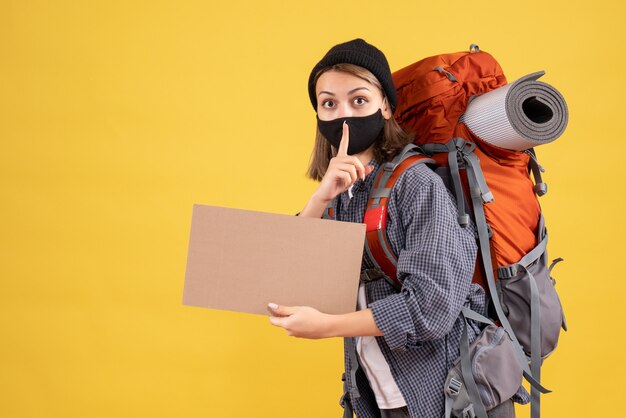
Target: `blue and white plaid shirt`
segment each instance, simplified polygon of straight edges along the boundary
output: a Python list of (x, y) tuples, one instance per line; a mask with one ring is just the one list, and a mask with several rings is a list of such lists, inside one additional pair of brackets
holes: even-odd
[[(459, 355), (459, 345), (463, 322), (460, 312), (462, 305), (479, 312), (485, 312), (485, 295), (480, 286), (471, 283), (476, 257), (476, 242), (473, 229), (460, 227), (457, 221), (457, 211), (455, 203), (439, 176), (424, 164), (415, 164), (400, 176), (392, 190), (388, 205), (387, 234), (394, 253), (398, 255), (397, 272), (403, 286), (399, 293), (385, 279), (366, 283), (365, 291), (368, 305), (372, 310), (375, 321), (384, 334), (377, 341), (408, 407), (411, 417), (440, 418), (444, 415), (444, 380), (453, 362)], [(352, 189), (352, 199), (345, 191), (333, 201), (336, 220), (362, 223), (370, 191), (380, 166), (373, 160), (374, 171), (363, 180), (357, 180)], [(360, 367), (355, 376), (361, 397), (351, 400), (358, 418), (381, 416), (364, 371)], [(346, 377), (350, 386), (350, 356), (345, 352)], [(480, 331), (472, 324), (469, 333), (472, 341)], [(363, 268), (373, 268), (364, 253)]]

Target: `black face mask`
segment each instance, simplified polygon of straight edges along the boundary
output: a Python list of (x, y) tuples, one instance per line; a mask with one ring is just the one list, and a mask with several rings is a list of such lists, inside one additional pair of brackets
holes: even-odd
[(347, 121), (349, 128), (349, 139), (348, 154), (353, 155), (364, 151), (374, 144), (381, 133), (386, 121), (382, 115), (381, 109), (371, 115), (363, 117), (350, 117), (340, 118), (328, 121), (324, 121), (317, 118), (319, 132), (336, 148), (338, 148), (343, 134), (343, 122)]

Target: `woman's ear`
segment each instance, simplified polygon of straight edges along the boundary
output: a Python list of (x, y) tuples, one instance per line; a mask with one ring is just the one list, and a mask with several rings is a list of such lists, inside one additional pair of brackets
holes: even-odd
[(382, 114), (385, 120), (391, 119), (392, 113), (386, 97), (384, 97), (383, 100), (381, 107)]

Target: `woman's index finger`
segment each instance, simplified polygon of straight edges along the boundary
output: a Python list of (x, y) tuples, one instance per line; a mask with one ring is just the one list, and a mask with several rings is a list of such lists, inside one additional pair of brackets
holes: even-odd
[(341, 140), (339, 146), (337, 155), (340, 156), (348, 156), (349, 136), (349, 127), (346, 121), (344, 121), (343, 126), (343, 132)]

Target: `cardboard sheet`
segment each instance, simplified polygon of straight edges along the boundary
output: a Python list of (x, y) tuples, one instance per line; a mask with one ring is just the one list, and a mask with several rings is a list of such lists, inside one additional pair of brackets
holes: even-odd
[(194, 204), (183, 298), (183, 304), (193, 306), (267, 315), (266, 305), (270, 302), (291, 306), (305, 305), (314, 307), (325, 313), (347, 313), (355, 310), (356, 300), (366, 225), (201, 205)]

